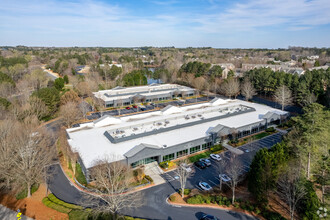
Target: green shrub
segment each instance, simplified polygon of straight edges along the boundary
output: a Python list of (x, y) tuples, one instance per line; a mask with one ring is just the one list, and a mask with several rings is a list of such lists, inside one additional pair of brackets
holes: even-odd
[(69, 168), (72, 172), (73, 170), (71, 160), (69, 158), (68, 166), (68, 170)]
[(87, 184), (86, 178), (85, 177), (82, 171), (81, 167), (79, 163), (76, 163), (76, 172), (75, 177), (77, 181), (81, 184), (86, 186)]
[[(24, 189), (17, 194), (16, 195), (16, 199), (18, 200), (23, 199), (27, 197), (27, 187), (24, 188)], [(33, 184), (31, 188), (31, 195), (38, 190), (39, 186), (39, 184)]]
[(70, 219), (75, 220), (87, 220), (90, 214), (90, 211), (86, 210), (71, 210), (68, 215), (69, 215), (69, 219), (72, 220)]
[(153, 183), (153, 179), (148, 175), (145, 175), (145, 179), (146, 179), (151, 183)]
[(270, 127), (266, 129), (266, 132), (275, 132), (275, 128), (274, 127)]
[(210, 149), (211, 152), (215, 152), (223, 150), (223, 146), (219, 144), (217, 145), (215, 145), (212, 147)]
[(170, 161), (164, 161), (160, 163), (159, 162), (159, 166), (164, 169), (168, 168), (168, 162)]
[(53, 194), (49, 194), (48, 197), (45, 198), (47, 198), (52, 202), (56, 204), (60, 205), (64, 207), (72, 209), (81, 210), (83, 209), (83, 207), (76, 205), (68, 203), (65, 202), (59, 199), (54, 195)]
[[(184, 189), (184, 195), (189, 195), (191, 191), (191, 189)], [(181, 196), (182, 191), (183, 190), (179, 189), (179, 193)]]
[(70, 209), (55, 203), (51, 201), (46, 197), (42, 200), (43, 204), (44, 204), (48, 207), (58, 211), (62, 213), (65, 213), (67, 214), (72, 210)]
[(262, 212), (262, 216), (268, 220), (286, 220), (285, 218), (278, 213), (276, 212), (272, 212), (267, 210), (267, 211)]

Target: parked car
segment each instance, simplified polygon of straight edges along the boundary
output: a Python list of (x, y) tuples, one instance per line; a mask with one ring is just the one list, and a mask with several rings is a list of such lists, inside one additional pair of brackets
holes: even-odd
[(138, 108), (138, 106), (136, 105), (132, 105), (133, 108)]
[(202, 220), (219, 220), (217, 217), (210, 215), (205, 214), (199, 219)]
[(210, 157), (215, 160), (218, 161), (222, 160), (221, 159), (220, 155), (216, 154), (210, 154)]
[(246, 149), (245, 152), (248, 153), (250, 152), (249, 149)]
[(192, 171), (191, 167), (185, 163), (182, 163), (181, 166), (182, 168), (188, 172), (188, 173)]
[(204, 182), (199, 182), (199, 185), (203, 190), (208, 191), (212, 189), (212, 188), (208, 183)]
[(128, 110), (132, 109), (130, 107), (126, 107), (127, 111)]
[(200, 161), (196, 161), (198, 162), (194, 162), (194, 165), (202, 169), (206, 168), (206, 164)]
[(208, 159), (203, 158), (199, 160), (205, 164), (207, 165), (205, 166), (211, 166), (211, 161)]
[(227, 182), (231, 180), (232, 179), (225, 174), (220, 174), (219, 177), (220, 179), (221, 177), (222, 181)]
[(150, 105), (155, 106), (155, 103), (150, 103)]

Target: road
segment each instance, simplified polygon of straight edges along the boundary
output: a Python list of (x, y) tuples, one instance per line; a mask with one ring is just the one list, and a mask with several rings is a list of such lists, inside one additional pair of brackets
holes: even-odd
[[(256, 218), (240, 213), (239, 213), (217, 209), (206, 208), (176, 207), (166, 203), (166, 198), (171, 194), (177, 191), (180, 187), (178, 180), (176, 180), (174, 171), (163, 174), (163, 178), (168, 181), (163, 184), (148, 188), (142, 191), (144, 204), (137, 209), (131, 209), (123, 210), (122, 213), (126, 215), (148, 219), (175, 219), (188, 220), (199, 219), (203, 212), (217, 216), (221, 219), (232, 220), (237, 219), (246, 220), (255, 219)], [(84, 203), (85, 194), (74, 187), (66, 177), (58, 164), (56, 165), (50, 166), (54, 176), (49, 180), (49, 189), (60, 199), (67, 202), (87, 206)], [(248, 168), (256, 152), (260, 149), (265, 147), (269, 148), (274, 144), (281, 141), (282, 133), (277, 133), (240, 147), (245, 153), (239, 156), (238, 157), (242, 163), (244, 171), (248, 171)], [(216, 162), (212, 160), (212, 165), (204, 170), (194, 168), (194, 174), (187, 180), (187, 188), (198, 188), (198, 182), (202, 180), (208, 182), (213, 187), (219, 183), (218, 175), (216, 169)], [(229, 160), (230, 153), (227, 151), (221, 155), (224, 160)], [(250, 152), (246, 152), (247, 149)]]
[[(17, 215), (18, 213), (17, 211), (13, 211), (10, 209), (4, 206), (0, 205), (0, 219), (16, 220), (18, 219)], [(26, 216), (22, 215), (20, 215), (21, 219), (22, 220), (33, 220), (33, 218), (30, 218)]]

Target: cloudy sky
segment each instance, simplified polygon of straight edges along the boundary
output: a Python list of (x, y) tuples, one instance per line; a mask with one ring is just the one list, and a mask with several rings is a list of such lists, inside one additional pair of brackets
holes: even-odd
[(117, 47), (150, 46), (200, 47), (209, 46), (217, 48), (285, 48), (289, 46), (330, 47), (330, 0), (170, 0), (166, 1), (162, 0), (58, 0), (0, 0), (0, 45), (53, 46), (106, 46)]

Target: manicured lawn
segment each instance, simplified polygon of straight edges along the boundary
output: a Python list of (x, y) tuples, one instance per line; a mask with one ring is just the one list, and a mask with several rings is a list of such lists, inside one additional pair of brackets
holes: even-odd
[(263, 133), (260, 133), (254, 136), (254, 139), (257, 140), (267, 136), (271, 134), (272, 133), (265, 132), (261, 132)]
[(188, 158), (191, 163), (198, 161), (200, 160), (198, 159), (205, 158), (209, 157), (212, 152), (210, 151), (206, 151), (206, 152), (199, 154), (196, 155)]

